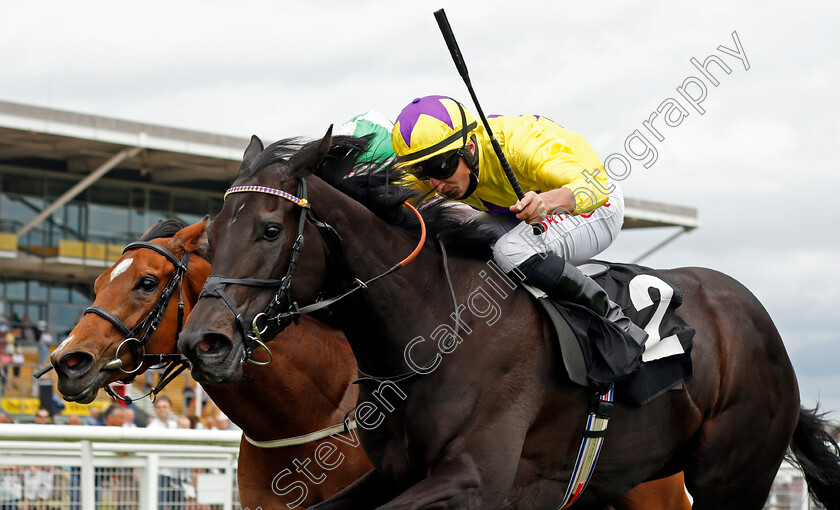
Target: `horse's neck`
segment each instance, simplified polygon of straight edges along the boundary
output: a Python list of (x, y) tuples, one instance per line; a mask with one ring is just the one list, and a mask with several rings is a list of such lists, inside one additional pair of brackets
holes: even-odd
[[(428, 335), (429, 318), (437, 315), (439, 322), (445, 322), (454, 310), (441, 267), (439, 254), (426, 246), (415, 259), (396, 272), (370, 284), (369, 288), (358, 291), (330, 307), (339, 318), (361, 368), (384, 367), (405, 367), (404, 358), (405, 345), (418, 335)], [(314, 202), (315, 215), (337, 229), (342, 239), (343, 253), (340, 276), (345, 284), (355, 279), (366, 281), (385, 272), (413, 251), (418, 241), (383, 221), (357, 202), (321, 182), (315, 182), (313, 186), (319, 193), (323, 192), (320, 186), (326, 187), (329, 196), (325, 203)], [(466, 278), (461, 277), (460, 287), (464, 287)], [(456, 292), (464, 291), (456, 286)], [(455, 264), (462, 267), (463, 261)]]
[[(326, 426), (336, 424), (355, 403), (356, 387), (350, 384), (356, 376), (355, 363), (349, 346), (341, 333), (304, 316), (299, 326), (291, 326), (282, 334), (267, 344), (273, 353), (274, 361), (267, 366), (246, 365), (241, 382), (231, 385), (204, 385), (205, 390), (219, 408), (251, 437), (259, 439), (274, 439), (305, 434)], [(190, 309), (195, 303), (211, 270), (209, 264), (192, 262), (185, 276), (184, 297)]]
[(304, 316), (299, 326), (291, 326), (268, 344), (273, 354), (273, 361), (267, 366), (247, 365), (239, 382), (232, 385), (206, 385), (205, 389), (216, 404), (250, 437), (261, 440), (286, 438), (301, 435), (339, 423), (356, 402), (356, 387), (351, 384), (356, 376), (355, 362), (349, 346), (340, 333)]

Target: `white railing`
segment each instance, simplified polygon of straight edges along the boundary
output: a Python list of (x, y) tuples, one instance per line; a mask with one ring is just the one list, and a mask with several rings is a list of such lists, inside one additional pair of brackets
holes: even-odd
[(208, 508), (230, 510), (239, 507), (236, 485), (236, 466), (241, 432), (210, 430), (169, 430), (113, 427), (3, 424), (0, 428), (0, 508), (14, 508), (18, 502), (39, 508), (70, 510), (153, 510), (189, 508)]
[[(30, 503), (30, 507), (66, 510), (134, 510), (195, 509), (229, 510), (240, 508), (235, 478), (240, 432), (177, 429), (173, 430), (109, 427), (45, 425), (4, 425), (0, 426), (0, 508), (17, 508), (19, 503)], [(814, 510), (820, 508), (810, 500), (801, 472), (785, 462), (779, 471), (764, 510)]]

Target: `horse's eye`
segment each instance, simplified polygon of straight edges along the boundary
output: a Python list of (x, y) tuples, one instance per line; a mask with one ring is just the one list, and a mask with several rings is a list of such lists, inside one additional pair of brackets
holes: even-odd
[(264, 239), (271, 241), (276, 240), (280, 236), (281, 230), (278, 226), (271, 225), (266, 228), (263, 235)]
[(154, 290), (157, 286), (157, 281), (151, 277), (147, 276), (140, 279), (137, 284), (137, 288), (146, 292), (150, 292)]

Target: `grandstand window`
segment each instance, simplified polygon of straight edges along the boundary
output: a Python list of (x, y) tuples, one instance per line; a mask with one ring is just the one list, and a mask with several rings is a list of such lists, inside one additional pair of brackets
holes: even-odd
[(52, 304), (49, 308), (49, 316), (48, 321), (53, 332), (65, 337), (76, 324), (81, 317), (84, 309), (87, 305), (66, 305)]
[(39, 301), (44, 302), (48, 300), (48, 291), (49, 287), (46, 282), (42, 282), (38, 280), (28, 280), (27, 284), (28, 288), (28, 294), (27, 299), (30, 301)]
[(0, 216), (7, 221), (11, 220), (20, 224), (21, 226), (36, 216), (36, 215), (43, 207), (43, 200), (39, 198), (28, 196), (18, 196), (10, 195), (3, 193), (0, 197)]
[(110, 206), (94, 204), (88, 204), (88, 221), (87, 240), (99, 243), (104, 243), (125, 244), (132, 240), (129, 231), (129, 211), (123, 207)]
[(9, 280), (6, 284), (6, 298), (11, 299), (26, 300), (26, 280)]
[(33, 324), (39, 320), (46, 319), (47, 315), (47, 306), (42, 304), (21, 302), (11, 301), (6, 302), (6, 313), (13, 325), (22, 325), (23, 318), (28, 316), (29, 320)]
[(68, 284), (52, 282), (51, 283), (46, 284), (50, 286), (49, 297), (49, 301), (52, 303), (70, 303), (70, 295), (69, 288)]
[(172, 208), (171, 207), (171, 196), (169, 192), (158, 190), (149, 190), (148, 195), (147, 209), (150, 214), (159, 216), (154, 221), (161, 218), (168, 217)]
[(174, 216), (186, 224), (193, 224), (199, 221), (204, 215), (208, 213), (207, 203), (207, 199), (203, 197), (184, 195), (178, 195), (174, 197), (177, 207)]
[(70, 284), (70, 302), (75, 303), (88, 304), (93, 301), (94, 295), (92, 286), (84, 284), (74, 284)]
[[(131, 223), (131, 231), (133, 239), (137, 239), (151, 227), (156, 222), (167, 217), (165, 212), (161, 211), (149, 211), (149, 190), (140, 188), (136, 188), (132, 190), (130, 219)], [(165, 199), (168, 208), (168, 194)]]
[(60, 237), (66, 239), (73, 239), (80, 240), (85, 238), (87, 210), (85, 204), (76, 202), (72, 202), (65, 204), (61, 210), (62, 219), (61, 224)]

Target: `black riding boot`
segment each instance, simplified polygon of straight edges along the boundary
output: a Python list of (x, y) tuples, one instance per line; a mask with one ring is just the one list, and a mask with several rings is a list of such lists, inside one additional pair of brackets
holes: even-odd
[(613, 323), (641, 347), (649, 336), (646, 332), (631, 321), (623, 312), (620, 306), (611, 300), (605, 291), (593, 280), (562, 258), (551, 253), (532, 256), (517, 268), (525, 275), (524, 283), (538, 288), (547, 293), (549, 297), (568, 301), (588, 308), (597, 314)]

